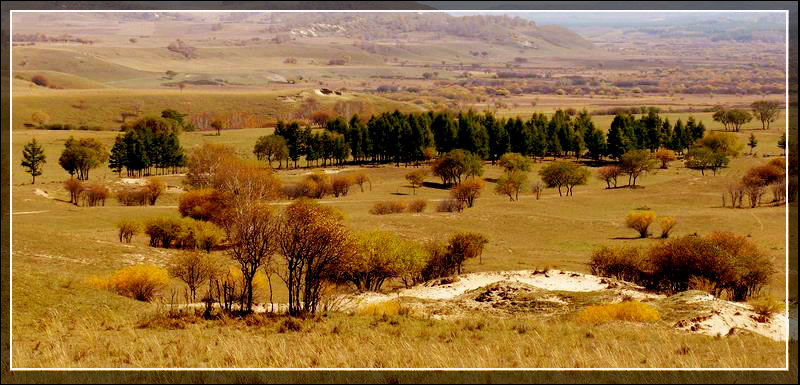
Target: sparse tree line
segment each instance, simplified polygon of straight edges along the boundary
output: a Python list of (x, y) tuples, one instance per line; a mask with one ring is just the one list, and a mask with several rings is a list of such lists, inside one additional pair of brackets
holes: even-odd
[(80, 207), (81, 203), (85, 206), (91, 207), (99, 205), (104, 206), (106, 200), (113, 195), (121, 205), (128, 206), (134, 206), (155, 205), (158, 199), (166, 189), (166, 184), (158, 178), (151, 178), (141, 185), (118, 188), (116, 191), (112, 191), (107, 185), (101, 182), (97, 182), (91, 183), (82, 181), (78, 179), (72, 178), (65, 181), (63, 185), (65, 189), (70, 195), (70, 203)]
[(738, 108), (727, 109), (720, 106), (716, 106), (713, 116), (714, 121), (721, 123), (726, 130), (740, 131), (742, 126), (750, 122), (754, 118), (758, 119), (762, 124), (762, 130), (769, 130), (770, 124), (776, 120), (783, 105), (783, 102), (775, 100), (760, 100), (752, 103), (749, 110)]
[(232, 279), (231, 270), (224, 268), (210, 256), (179, 254), (170, 265), (171, 274), (187, 282), (193, 300), (199, 288), (208, 287), (204, 297), (209, 315), (215, 303), (228, 312), (237, 310), (233, 305), (238, 302), (240, 312), (250, 312), (253, 308), (256, 277), (260, 272), (270, 279), (277, 275), (289, 288), (289, 314), (294, 315), (313, 313), (324, 307), (323, 300), (330, 287), (348, 283), (359, 290), (379, 290), (387, 280), (397, 279), (409, 285), (430, 279), (461, 272), (465, 260), (480, 256), (487, 240), (479, 234), (461, 233), (453, 235), (447, 245), (432, 243), (424, 245), (400, 239), (388, 233), (356, 234), (343, 225), (341, 212), (306, 199), (298, 199), (279, 212), (267, 203), (281, 195), (280, 181), (268, 170), (234, 157), (221, 146), (207, 145), (190, 153), (187, 186), (192, 189), (180, 198), (179, 211), (184, 218), (161, 217), (149, 219), (141, 226), (127, 219), (118, 225), (120, 241), (129, 241), (140, 229), (150, 236), (150, 246), (209, 250), (224, 248), (229, 262), (237, 264), (237, 277)]
[(117, 136), (110, 153), (105, 145), (95, 138), (84, 138), (76, 140), (71, 136), (65, 143), (65, 147), (59, 158), (59, 163), (72, 177), (76, 177), (80, 181), (88, 180), (90, 170), (98, 167), (107, 162), (110, 169), (114, 172), (120, 174), (124, 168), (129, 176), (145, 176), (172, 173), (186, 165), (186, 158), (178, 138), (180, 131), (180, 122), (169, 118), (146, 117), (122, 128), (125, 133)]

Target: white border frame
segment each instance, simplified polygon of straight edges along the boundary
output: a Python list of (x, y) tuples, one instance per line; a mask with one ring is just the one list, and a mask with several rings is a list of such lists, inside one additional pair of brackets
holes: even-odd
[[(10, 233), (9, 252), (9, 371), (16, 371), (789, 371), (789, 349), (790, 327), (789, 316), (789, 220), (788, 183), (786, 189), (787, 199), (785, 216), (786, 236), (786, 263), (785, 267), (786, 279), (786, 289), (785, 310), (787, 318), (786, 327), (786, 368), (780, 368), (206, 368), (202, 367), (198, 368), (14, 368), (13, 363), (13, 222), (13, 119), (13, 13), (145, 13), (149, 12), (166, 13), (477, 13), (482, 14), (551, 13), (783, 13), (785, 17), (785, 58), (786, 70), (785, 93), (785, 131), (788, 146), (789, 125), (789, 10), (9, 10), (9, 153), (10, 166), (9, 173), (9, 229)], [(786, 162), (786, 174), (788, 175), (788, 162)], [(788, 159), (788, 148), (785, 155)]]

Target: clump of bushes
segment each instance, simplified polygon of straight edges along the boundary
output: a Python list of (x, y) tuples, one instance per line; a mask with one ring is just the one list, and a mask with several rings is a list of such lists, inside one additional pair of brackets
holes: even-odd
[(770, 295), (762, 295), (764, 296), (759, 296), (748, 301), (748, 303), (752, 308), (755, 313), (767, 320), (771, 319), (775, 314), (783, 312), (785, 308), (785, 303)]
[(411, 201), (408, 206), (408, 212), (415, 213), (420, 213), (424, 211), (427, 206), (427, 200), (423, 199), (416, 199), (412, 201)]
[(150, 237), (149, 245), (153, 247), (158, 247), (169, 248), (173, 246), (177, 248), (189, 250), (200, 249), (209, 251), (221, 242), (224, 237), (223, 231), (218, 227), (212, 223), (186, 218), (164, 217), (149, 218), (144, 224), (144, 233)]
[(459, 200), (450, 198), (452, 199), (446, 199), (441, 201), (437, 207), (437, 212), (462, 212), (465, 207), (465, 203)]
[(613, 248), (606, 246), (602, 246), (593, 252), (592, 256), (588, 264), (591, 274), (603, 276), (631, 282), (641, 282), (643, 273), (646, 269), (646, 262), (640, 248), (630, 247), (623, 247)]
[(331, 185), (331, 189), (335, 197), (344, 196), (348, 194), (350, 186), (356, 183), (355, 182), (353, 177), (348, 175), (338, 175), (333, 178)]
[(462, 273), (463, 269), (463, 264), (467, 259), (480, 258), (484, 248), (488, 241), (484, 236), (478, 233), (463, 232), (457, 233), (450, 237), (448, 246), (436, 241), (427, 244), (426, 249), (428, 253), (428, 260), (425, 266), (421, 272), (418, 281), (423, 282), (438, 278)]
[(282, 189), (283, 194), (289, 199), (297, 199), (303, 197), (318, 199), (322, 198), (328, 194), (333, 194), (337, 197), (341, 195), (347, 195), (350, 186), (357, 182), (353, 180), (350, 176), (338, 176), (332, 180), (328, 174), (319, 170), (318, 172), (308, 175), (301, 181), (297, 183), (285, 186)]
[(49, 130), (72, 130), (95, 131), (102, 131), (104, 127), (98, 126), (91, 126), (85, 125), (75, 126), (71, 124), (65, 123), (54, 123), (52, 124), (43, 124), (39, 126), (40, 129)]
[(386, 202), (377, 202), (370, 210), (370, 214), (381, 215), (392, 214), (396, 213), (400, 213), (404, 212), (406, 208), (406, 204), (401, 201), (390, 201)]
[(128, 219), (123, 219), (116, 223), (116, 227), (118, 228), (119, 232), (119, 238), (120, 242), (131, 243), (132, 237), (140, 231), (140, 225), (136, 221)]
[(775, 271), (773, 262), (758, 249), (756, 245), (744, 237), (725, 232), (716, 232), (704, 237), (691, 235), (667, 240), (642, 253), (626, 248), (615, 248), (601, 247), (593, 253), (589, 266), (593, 274), (628, 280), (651, 289), (669, 293), (685, 291), (696, 286), (696, 282), (703, 282), (704, 290), (717, 297), (725, 296), (732, 300), (741, 301), (759, 294)]
[(166, 269), (153, 265), (133, 265), (119, 270), (108, 278), (94, 277), (90, 279), (90, 283), (95, 286), (111, 290), (121, 295), (126, 296), (141, 301), (151, 301), (159, 291), (166, 287), (169, 281), (169, 276)]
[(149, 245), (152, 247), (160, 246), (164, 248), (169, 248), (174, 240), (180, 235), (183, 226), (183, 222), (180, 218), (166, 217), (157, 217), (146, 220), (144, 224), (144, 233), (150, 237)]
[(111, 194), (110, 190), (105, 185), (100, 183), (86, 184), (77, 179), (71, 178), (64, 182), (64, 187), (70, 194), (70, 202), (78, 206), (82, 201), (84, 205), (91, 207), (99, 205), (104, 205), (106, 200)]
[(142, 206), (147, 205), (148, 200), (147, 195), (147, 191), (143, 189), (137, 188), (122, 188), (116, 192), (115, 196), (119, 203), (125, 206)]
[(110, 190), (104, 184), (98, 183), (94, 183), (85, 187), (81, 190), (80, 195), (86, 206), (92, 207), (100, 205), (103, 206), (105, 205), (105, 201), (111, 194)]
[(211, 188), (188, 191), (180, 196), (179, 200), (178, 209), (182, 216), (204, 221), (210, 221), (218, 224), (222, 219), (226, 210), (230, 207), (231, 194)]
[(288, 331), (297, 332), (302, 331), (303, 326), (301, 321), (291, 317), (284, 319), (281, 323), (278, 329), (278, 333), (285, 333)]
[(119, 203), (126, 206), (134, 206), (155, 205), (156, 201), (163, 193), (166, 189), (166, 184), (158, 178), (150, 178), (144, 185), (137, 188), (131, 187), (121, 189), (116, 193), (116, 197)]
[(625, 223), (627, 227), (635, 230), (639, 232), (640, 238), (646, 238), (648, 234), (648, 229), (650, 225), (654, 222), (656, 218), (656, 214), (654, 211), (646, 210), (631, 211), (626, 218)]
[(641, 322), (653, 322), (660, 319), (659, 313), (655, 307), (636, 301), (625, 301), (620, 303), (590, 306), (581, 311), (578, 315), (578, 322), (594, 324), (598, 324), (615, 320)]

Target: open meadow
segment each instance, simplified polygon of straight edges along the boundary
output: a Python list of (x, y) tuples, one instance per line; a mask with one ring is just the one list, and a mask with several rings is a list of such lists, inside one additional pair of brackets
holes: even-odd
[[(66, 173), (51, 161), (33, 186), (21, 167), (14, 166), (13, 207), (14, 331), (15, 367), (53, 366), (173, 366), (380, 367), (429, 366), (433, 367), (530, 366), (756, 367), (785, 365), (769, 358), (769, 351), (782, 352), (784, 344), (756, 335), (718, 339), (674, 330), (665, 320), (655, 330), (634, 328), (630, 339), (616, 335), (613, 327), (593, 328), (577, 324), (566, 330), (536, 316), (518, 314), (509, 320), (493, 321), (474, 315), (457, 321), (431, 320), (418, 316), (397, 316), (387, 321), (372, 317), (335, 314), (307, 322), (302, 331), (314, 337), (290, 356), (237, 351), (238, 340), (254, 333), (260, 339), (281, 327), (282, 318), (258, 320), (253, 328), (233, 319), (234, 329), (212, 323), (137, 326), (169, 307), (130, 300), (93, 287), (86, 280), (132, 264), (166, 264), (173, 251), (149, 247), (145, 235), (136, 236), (131, 244), (119, 243), (115, 223), (123, 218), (143, 219), (160, 215), (179, 216), (176, 203), (183, 190), (181, 176), (163, 176), (169, 189), (155, 206), (128, 207), (111, 200), (101, 207), (75, 207), (61, 184)], [(490, 239), (480, 260), (468, 260), (464, 267), (468, 273), (549, 268), (585, 273), (593, 249), (600, 245), (648, 246), (660, 242), (656, 239), (636, 239), (636, 233), (623, 225), (627, 212), (645, 207), (678, 220), (674, 236), (724, 231), (745, 235), (766, 252), (778, 269), (768, 287), (777, 298), (785, 298), (786, 276), (786, 205), (739, 210), (721, 207), (721, 195), (729, 181), (770, 158), (742, 156), (716, 175), (704, 175), (677, 164), (641, 178), (638, 189), (607, 189), (604, 182), (593, 177), (570, 197), (560, 197), (555, 189), (547, 189), (538, 200), (532, 193), (523, 193), (517, 203), (486, 189), (473, 207), (461, 213), (438, 213), (433, 207), (449, 195), (432, 176), (414, 194), (404, 175), (416, 167), (352, 166), (325, 169), (337, 173), (365, 171), (371, 180), (362, 193), (356, 185), (346, 197), (326, 197), (319, 201), (343, 211), (345, 224), (356, 231), (383, 230), (417, 241), (443, 239), (458, 231), (478, 231)], [(190, 149), (205, 142), (230, 144), (245, 156), (257, 136), (269, 133), (268, 129), (226, 130), (220, 137), (201, 132), (182, 134), (183, 145)], [(71, 131), (14, 131), (15, 154), (33, 136), (42, 142), (50, 159), (55, 159)], [(374, 215), (369, 212), (376, 202), (421, 199), (428, 200), (428, 208), (422, 213)], [(750, 345), (764, 344), (763, 356), (720, 356), (719, 351), (738, 351), (732, 344)], [(555, 347), (557, 353), (542, 357), (525, 352), (541, 351), (541, 338), (562, 339), (558, 335), (573, 335)], [(520, 338), (513, 328), (520, 323), (531, 329), (512, 352), (504, 349), (506, 338)], [(303, 168), (275, 172), (287, 184), (314, 170)], [(483, 178), (489, 186), (503, 173), (499, 167), (486, 163)], [(255, 345), (268, 347), (292, 345), (280, 333)], [(663, 338), (665, 342), (648, 345), (665, 351), (640, 351), (637, 339)], [(126, 183), (108, 170), (99, 169), (93, 177), (114, 184)], [(80, 132), (80, 136), (97, 137), (110, 146), (115, 132)], [(180, 281), (173, 281), (172, 302), (184, 303)], [(275, 301), (285, 303), (286, 288), (276, 279)], [(360, 355), (343, 357), (336, 352), (363, 350), (362, 338), (371, 348)], [(399, 346), (389, 340), (399, 335), (417, 337)], [(203, 350), (213, 339), (227, 344), (210, 351)], [(537, 162), (530, 174), (533, 181), (537, 170), (550, 161)], [(791, 268), (788, 282), (796, 284), (796, 266)], [(687, 357), (674, 352), (686, 346), (692, 353)], [(488, 326), (471, 331), (469, 322)], [(755, 132), (765, 138), (777, 136), (772, 132)], [(266, 303), (266, 291), (262, 286), (259, 300)], [(585, 334), (596, 338), (587, 346)], [(574, 316), (563, 315), (572, 326)]]

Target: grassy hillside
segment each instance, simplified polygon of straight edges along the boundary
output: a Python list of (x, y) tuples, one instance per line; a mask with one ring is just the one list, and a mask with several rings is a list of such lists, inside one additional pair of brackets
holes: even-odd
[[(182, 91), (176, 90), (125, 90), (121, 89), (85, 90), (41, 90), (35, 94), (21, 96), (15, 95), (13, 99), (13, 129), (23, 129), (25, 123), (30, 123), (32, 114), (37, 111), (44, 111), (50, 118), (49, 123), (69, 123), (75, 125), (99, 126), (105, 129), (117, 129), (121, 123), (120, 113), (133, 110), (136, 106), (141, 106), (141, 115), (156, 114), (167, 108), (172, 108), (187, 114), (208, 113), (212, 115), (239, 112), (260, 116), (268, 120), (287, 119), (298, 110), (306, 97), (314, 96), (323, 108), (331, 109), (336, 102), (352, 100), (363, 101), (376, 113), (398, 109), (405, 112), (422, 111), (418, 105), (390, 100), (379, 96), (357, 93), (345, 93), (341, 95), (321, 96), (315, 93), (313, 89), (299, 88), (278, 91), (242, 90), (221, 91), (188, 88)], [(280, 98), (287, 96), (292, 97), (291, 102)]]
[(43, 76), (49, 80), (51, 86), (57, 89), (97, 89), (108, 88), (109, 86), (105, 84), (78, 76), (70, 74), (47, 70), (19, 70), (14, 72), (15, 79), (24, 80), (20, 85), (23, 90), (32, 86), (39, 87), (31, 82), (32, 77), (39, 75)]
[(154, 76), (155, 74), (125, 66), (110, 63), (87, 52), (78, 52), (67, 49), (46, 49), (23, 47), (14, 47), (12, 71), (20, 70), (31, 71), (45, 70), (66, 73), (100, 82), (109, 82), (121, 80)]

